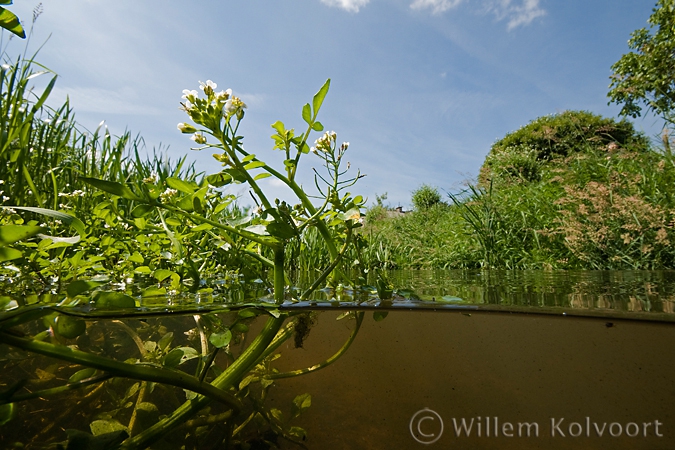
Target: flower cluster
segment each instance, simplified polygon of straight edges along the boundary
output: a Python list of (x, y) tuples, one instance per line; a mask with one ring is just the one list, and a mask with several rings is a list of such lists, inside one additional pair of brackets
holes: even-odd
[[(200, 88), (206, 98), (200, 98), (198, 91), (185, 89), (182, 96), (181, 109), (186, 112), (195, 123), (202, 125), (211, 130), (215, 131), (219, 129), (223, 117), (228, 123), (232, 116), (236, 116), (238, 121), (244, 117), (244, 110), (247, 106), (240, 98), (233, 96), (231, 89), (223, 90), (216, 92), (217, 84), (210, 79), (205, 82), (200, 82)], [(176, 126), (180, 132), (186, 134), (193, 134), (192, 140), (201, 145), (206, 144), (207, 140), (203, 133), (199, 132), (197, 128), (187, 123), (180, 123)]]
[(322, 137), (318, 138), (315, 142), (315, 146), (311, 148), (311, 151), (316, 154), (320, 153), (328, 153), (332, 151), (334, 147), (336, 140), (336, 133), (333, 131), (326, 131)]
[(160, 198), (162, 202), (167, 202), (178, 194), (177, 190), (171, 188), (167, 188), (164, 192), (160, 194)]

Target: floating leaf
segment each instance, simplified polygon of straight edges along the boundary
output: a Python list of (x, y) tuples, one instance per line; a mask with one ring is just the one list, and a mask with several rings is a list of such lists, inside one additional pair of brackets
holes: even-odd
[(69, 297), (74, 297), (90, 290), (101, 285), (105, 284), (104, 282), (80, 280), (76, 280), (68, 284), (66, 291)]
[(387, 316), (388, 315), (388, 311), (374, 311), (373, 314), (373, 319), (377, 322), (384, 320)]
[(136, 306), (135, 299), (125, 294), (120, 292), (108, 291), (100, 291), (95, 297), (95, 303), (97, 307), (120, 308), (130, 308)]

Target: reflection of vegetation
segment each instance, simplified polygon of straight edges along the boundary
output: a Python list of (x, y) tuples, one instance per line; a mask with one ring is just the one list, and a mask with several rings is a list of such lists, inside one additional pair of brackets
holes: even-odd
[[(294, 398), (289, 415), (265, 405), (268, 393), (277, 379), (302, 375), (321, 369), (339, 358), (355, 338), (364, 314), (348, 313), (357, 322), (353, 332), (338, 353), (308, 368), (280, 373), (272, 365), (277, 349), (294, 335), (300, 347), (312, 324), (311, 317), (277, 309), (285, 300), (306, 300), (328, 283), (338, 300), (355, 284), (350, 277), (366, 244), (358, 234), (362, 198), (345, 192), (361, 175), (347, 179), (341, 166), (348, 143), (337, 145), (335, 133), (324, 133), (311, 149), (307, 143), (311, 132), (324, 130), (317, 116), (329, 86), (328, 81), (301, 111), (307, 130), (300, 135), (280, 122), (273, 123), (275, 148), (285, 154), (284, 168), (277, 170), (245, 151), (237, 131), (246, 106), (228, 90), (216, 92), (214, 82), (201, 83), (202, 96), (186, 89), (182, 105), (192, 122), (178, 125), (202, 148), (210, 148), (223, 170), (203, 178), (182, 160), (173, 162), (155, 154), (150, 160), (141, 157), (142, 140), (126, 134), (116, 139), (101, 125), (94, 133), (80, 132), (67, 103), (55, 111), (45, 105), (56, 80), (53, 76), (42, 93), (34, 94), (31, 80), (50, 71), (34, 71), (35, 62), (20, 60), (0, 72), (0, 191), (0, 274), (7, 287), (0, 300), (0, 356), (6, 376), (0, 397), (0, 423), (9, 426), (32, 409), (37, 399), (69, 427), (77, 428), (84, 417), (90, 432), (69, 430), (60, 449), (143, 448), (161, 440), (166, 448), (246, 448), (254, 442), (272, 444), (282, 437), (302, 445), (306, 433), (292, 422), (312, 404), (308, 393)], [(230, 314), (199, 314), (192, 323), (172, 318), (135, 319), (135, 314), (157, 314), (169, 304), (178, 312), (183, 291), (190, 291), (197, 305), (226, 301), (232, 305)], [(320, 206), (316, 206), (296, 181), (296, 172), (306, 157), (316, 158), (326, 171), (315, 171)], [(258, 181), (268, 176), (276, 177), (296, 194), (297, 205), (268, 198)], [(36, 444), (55, 440), (59, 429), (37, 423), (37, 429), (23, 432), (19, 442), (0, 441), (4, 445), (23, 445), (27, 435)], [(231, 184), (247, 184), (257, 208), (238, 208), (235, 197), (221, 189)], [(290, 269), (313, 268), (302, 290), (290, 288)], [(55, 358), (63, 363), (49, 366), (42, 357)], [(260, 316), (255, 333), (250, 331), (253, 319)], [(366, 269), (356, 275), (365, 284)]]

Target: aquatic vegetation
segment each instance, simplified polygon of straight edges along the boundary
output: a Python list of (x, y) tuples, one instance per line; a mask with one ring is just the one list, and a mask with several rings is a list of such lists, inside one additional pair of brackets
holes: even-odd
[[(93, 135), (79, 131), (67, 104), (57, 111), (44, 106), (56, 78), (33, 103), (28, 97), (33, 61), (20, 61), (2, 72), (3, 99), (1, 156), (8, 164), (2, 180), (8, 186), (0, 220), (0, 254), (6, 287), (0, 299), (0, 339), (5, 374), (17, 381), (0, 392), (0, 424), (12, 423), (30, 401), (39, 398), (57, 408), (61, 399), (74, 405), (63, 413), (77, 415), (81, 406), (91, 403), (98, 412), (93, 421), (89, 417), (90, 432), (69, 429), (58, 445), (64, 448), (145, 448), (158, 440), (173, 448), (209, 441), (228, 448), (259, 438), (274, 443), (279, 436), (301, 444), (306, 432), (292, 424), (294, 419), (312, 404), (309, 393), (296, 396), (288, 416), (265, 406), (265, 400), (276, 379), (305, 375), (331, 364), (345, 352), (357, 334), (364, 313), (351, 312), (343, 316), (356, 319), (350, 337), (336, 354), (307, 368), (282, 373), (273, 367), (277, 349), (291, 337), (301, 346), (313, 322), (303, 313), (280, 309), (284, 302), (307, 301), (317, 289), (330, 286), (338, 300), (365, 283), (366, 268), (353, 273), (354, 260), (345, 262), (346, 255), (358, 255), (365, 243), (358, 233), (364, 199), (346, 192), (362, 175), (347, 176), (342, 162), (349, 143), (338, 144), (335, 132), (325, 132), (309, 147), (310, 133), (325, 131), (317, 118), (330, 84), (328, 80), (301, 112), (307, 130), (298, 134), (280, 122), (272, 124), (274, 148), (285, 155), (284, 167), (276, 169), (245, 149), (237, 131), (247, 106), (229, 90), (217, 91), (214, 81), (200, 82), (199, 90), (183, 90), (182, 107), (191, 121), (179, 124), (178, 131), (189, 135), (198, 149), (213, 151), (223, 170), (199, 178), (192, 167), (157, 157), (143, 161), (138, 148), (142, 141), (126, 135), (115, 140), (102, 124)], [(310, 244), (315, 264), (308, 282), (291, 289), (291, 273), (298, 265), (287, 253), (304, 252)], [(294, 204), (268, 197), (259, 181), (271, 176), (288, 186), (298, 201)], [(314, 170), (316, 192), (309, 193), (296, 182), (297, 170), (309, 157), (319, 162), (324, 171)], [(232, 184), (246, 184), (257, 207), (247, 209), (238, 208), (236, 198), (222, 189)], [(49, 427), (29, 435), (37, 439), (50, 435)], [(43, 357), (55, 358), (63, 364), (46, 366)], [(204, 427), (220, 423), (215, 436)], [(180, 438), (171, 433), (181, 426)]]

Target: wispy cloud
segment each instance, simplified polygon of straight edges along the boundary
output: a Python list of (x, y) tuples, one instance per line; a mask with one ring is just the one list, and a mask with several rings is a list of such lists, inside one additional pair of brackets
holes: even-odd
[(321, 2), (329, 6), (341, 8), (347, 11), (355, 13), (359, 12), (359, 9), (369, 3), (370, 0), (321, 0)]
[(90, 88), (84, 87), (80, 87), (66, 88), (56, 87), (52, 92), (50, 99), (54, 104), (58, 105), (63, 102), (69, 97), (70, 103), (76, 111), (81, 112), (114, 114), (127, 115), (159, 115), (164, 112), (159, 108), (147, 105), (134, 88), (124, 88), (117, 90), (113, 90), (94, 87)]
[[(546, 14), (546, 11), (539, 6), (540, 0), (481, 0), (481, 9), (486, 12), (494, 15), (498, 21), (506, 20), (509, 31), (520, 26), (524, 26), (530, 24), (533, 20)], [(429, 9), (434, 14), (439, 14), (447, 11), (460, 5), (465, 0), (414, 0), (409, 7), (418, 10)]]
[(464, 0), (416, 0), (409, 6), (413, 9), (431, 9), (432, 13), (436, 14), (444, 12), (459, 5)]
[(499, 20), (507, 20), (507, 29), (511, 30), (519, 26), (524, 26), (530, 24), (533, 20), (546, 14), (545, 10), (541, 8), (539, 4), (540, 0), (522, 0), (518, 3), (511, 0), (492, 0), (488, 5), (488, 11), (492, 12)]

